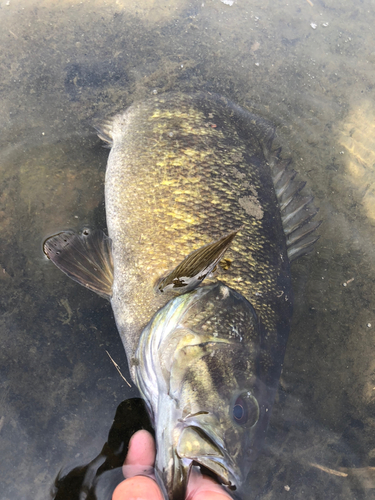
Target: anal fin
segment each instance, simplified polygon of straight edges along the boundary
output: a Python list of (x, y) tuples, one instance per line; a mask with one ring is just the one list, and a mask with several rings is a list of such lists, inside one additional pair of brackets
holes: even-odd
[(48, 238), (43, 245), (43, 250), (45, 254), (57, 267), (74, 280), (105, 298), (110, 299), (112, 294), (113, 274), (113, 264), (111, 246), (111, 240), (100, 230), (96, 230), (84, 229), (81, 234), (76, 233), (73, 231), (64, 231)]

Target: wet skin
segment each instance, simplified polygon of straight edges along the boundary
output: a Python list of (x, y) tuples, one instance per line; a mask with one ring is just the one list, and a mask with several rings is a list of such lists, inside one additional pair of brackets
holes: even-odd
[[(112, 500), (163, 500), (162, 494), (156, 483), (152, 478), (152, 472), (155, 459), (155, 444), (151, 434), (144, 430), (141, 430), (134, 434), (130, 441), (128, 453), (123, 468), (124, 476), (128, 478), (118, 485), (113, 494)], [(232, 498), (213, 479), (201, 475), (192, 471), (188, 485), (186, 500), (229, 500)]]

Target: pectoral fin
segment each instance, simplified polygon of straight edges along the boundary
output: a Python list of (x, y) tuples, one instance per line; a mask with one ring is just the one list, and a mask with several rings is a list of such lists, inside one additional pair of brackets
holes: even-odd
[(162, 280), (158, 287), (161, 292), (174, 291), (182, 294), (199, 286), (206, 277), (217, 265), (235, 237), (239, 230), (236, 230), (214, 242), (204, 246), (193, 252), (188, 256), (168, 275)]
[(65, 231), (48, 238), (43, 245), (43, 250), (46, 255), (57, 267), (74, 280), (105, 298), (110, 299), (112, 294), (113, 274), (113, 266), (111, 246), (111, 240), (101, 230), (94, 230), (84, 229), (80, 235), (72, 231)]

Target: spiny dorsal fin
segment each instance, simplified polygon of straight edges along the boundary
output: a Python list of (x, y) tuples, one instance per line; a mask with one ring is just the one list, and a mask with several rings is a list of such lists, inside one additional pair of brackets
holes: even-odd
[(94, 127), (96, 130), (99, 138), (103, 140), (107, 144), (104, 146), (111, 148), (113, 144), (113, 136), (112, 134), (113, 120), (109, 119), (107, 119), (98, 124), (97, 123)]
[(281, 147), (273, 152), (273, 156), (270, 162), (271, 170), (276, 193), (280, 208), (282, 221), (284, 230), (287, 240), (287, 249), (289, 260), (292, 261), (299, 257), (308, 253), (313, 249), (313, 245), (320, 238), (314, 232), (320, 225), (322, 221), (313, 221), (314, 216), (318, 213), (318, 209), (313, 205), (313, 197), (305, 194), (303, 190), (306, 183), (297, 179), (297, 172), (288, 168), (291, 160), (284, 160), (280, 158)]
[(240, 229), (234, 231), (214, 242), (197, 249), (188, 256), (169, 274), (162, 280), (158, 287), (161, 292), (174, 291), (182, 294), (195, 288), (201, 284), (203, 280), (207, 277), (219, 262)]
[(44, 253), (57, 267), (74, 280), (105, 298), (110, 299), (112, 294), (113, 274), (113, 264), (111, 246), (111, 240), (100, 230), (96, 230), (84, 229), (80, 235), (72, 231), (65, 231), (50, 237), (44, 242), (43, 247)]

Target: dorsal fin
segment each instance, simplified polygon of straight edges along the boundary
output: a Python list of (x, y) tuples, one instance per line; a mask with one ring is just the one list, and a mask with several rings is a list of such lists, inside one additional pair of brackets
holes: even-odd
[(103, 140), (106, 144), (105, 146), (111, 148), (113, 144), (113, 134), (112, 136), (113, 128), (113, 119), (106, 119), (99, 123), (100, 124), (95, 124), (94, 127), (96, 129), (98, 137)]
[(281, 148), (279, 149), (273, 152), (272, 160), (270, 162), (271, 172), (280, 209), (282, 221), (287, 243), (287, 249), (289, 260), (292, 261), (299, 257), (312, 251), (314, 243), (319, 239), (319, 235), (315, 234), (315, 230), (319, 227), (322, 221), (314, 221), (312, 220), (319, 211), (313, 204), (313, 197), (304, 193), (305, 182), (299, 180), (295, 171), (289, 168), (290, 160), (285, 160), (280, 158)]

